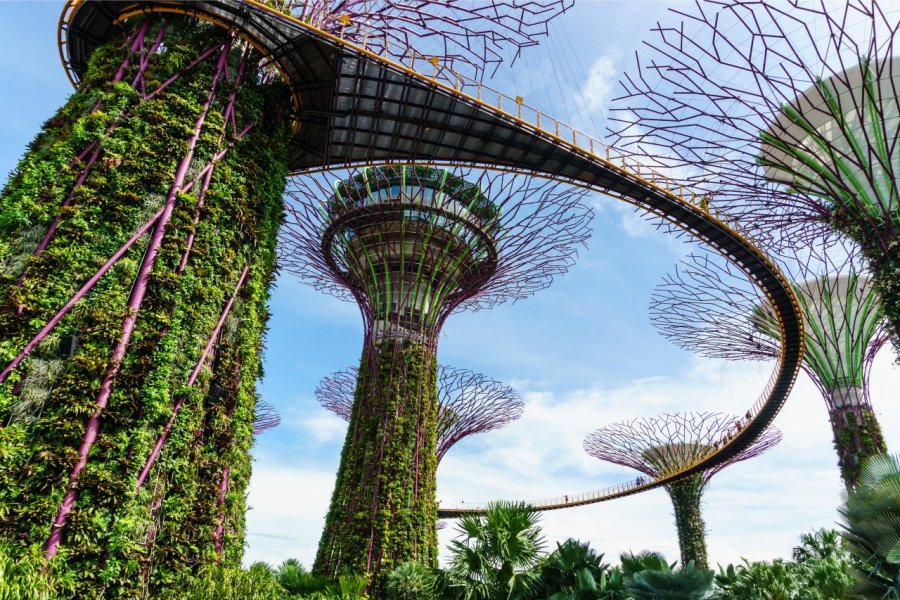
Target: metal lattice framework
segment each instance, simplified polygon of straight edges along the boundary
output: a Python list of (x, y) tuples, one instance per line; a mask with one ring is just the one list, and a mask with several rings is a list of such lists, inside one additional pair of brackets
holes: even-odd
[(522, 49), (539, 44), (539, 38), (547, 35), (548, 23), (571, 7), (575, 0), (518, 0), (479, 2), (448, 0), (440, 2), (426, 2), (411, 0), (290, 0), (288, 8), (292, 15), (304, 22), (357, 44), (369, 46), (375, 52), (399, 59), (406, 58), (413, 49), (459, 71), (469, 73), (478, 77), (500, 65), (508, 56), (517, 57)]
[[(422, 161), (435, 164), (481, 164), (570, 182), (623, 200), (666, 220), (735, 262), (759, 285), (776, 310), (784, 346), (777, 366), (759, 401), (751, 408), (752, 422), (715, 454), (668, 479), (674, 480), (725, 461), (753, 441), (775, 417), (794, 382), (803, 350), (802, 322), (796, 297), (777, 268), (744, 233), (707, 208), (690, 189), (682, 191), (667, 178), (525, 103), (523, 98), (495, 91), (413, 51), (402, 63), (369, 50), (370, 40), (355, 44), (250, 0), (202, 0), (186, 6), (150, 0), (129, 3), (104, 2), (68, 3), (60, 23), (60, 55), (74, 82), (83, 74), (89, 54), (129, 16), (157, 12), (182, 12), (203, 20), (235, 27), (241, 37), (263, 50), (293, 90), (299, 126), (292, 141), (290, 167), (297, 173), (337, 166), (380, 165), (390, 161)], [(537, 501), (543, 510), (607, 500), (666, 484), (665, 479), (638, 486), (625, 484), (579, 495), (574, 503), (560, 498)], [(471, 505), (439, 511), (445, 516), (481, 510)]]
[[(680, 471), (685, 467), (714, 452), (716, 448), (724, 444), (746, 425), (746, 420), (726, 413), (704, 413), (666, 414), (656, 417), (636, 419), (608, 425), (591, 433), (584, 441), (584, 449), (590, 455), (605, 461), (634, 469), (653, 479), (660, 479), (671, 473)], [(775, 429), (768, 429), (751, 444), (728, 461), (699, 473), (703, 488), (716, 473), (735, 463), (755, 457), (781, 442), (781, 432)]]
[[(806, 353), (803, 367), (821, 391), (830, 407), (861, 401), (868, 403), (868, 372), (875, 354), (888, 340), (883, 313), (869, 275), (851, 248), (843, 245), (826, 252), (784, 253), (782, 268), (794, 281), (793, 287), (802, 307), (806, 325)], [(708, 357), (736, 360), (763, 360), (777, 357), (780, 346), (770, 307), (743, 274), (730, 264), (709, 253), (694, 253), (679, 263), (674, 273), (667, 275), (654, 292), (650, 308), (651, 320), (662, 335), (680, 347)]]
[[(826, 402), (845, 479), (852, 485), (859, 458), (886, 447), (874, 415), (869, 395), (868, 378), (874, 356), (889, 338), (883, 311), (871, 278), (853, 245), (836, 241), (833, 247), (782, 252), (782, 269), (794, 281), (793, 287), (802, 307), (806, 329), (806, 349), (803, 366)], [(685, 260), (654, 290), (650, 311), (653, 323), (662, 335), (680, 347), (708, 357), (736, 360), (775, 359), (779, 350), (779, 336), (770, 307), (742, 273), (719, 257), (706, 253), (695, 253)]]
[(584, 202), (584, 192), (571, 186), (507, 173), (467, 169), (449, 170), (401, 165), (358, 170), (339, 176), (327, 172), (291, 180), (286, 195), (287, 220), (282, 230), (279, 250), (281, 267), (320, 290), (344, 299), (358, 301), (372, 343), (386, 337), (411, 336), (433, 346), (444, 320), (454, 311), (488, 308), (509, 299), (520, 300), (549, 285), (554, 276), (564, 273), (574, 260), (578, 246), (587, 242), (592, 212)]
[[(486, 376), (469, 370), (445, 366), (438, 366), (438, 387), (439, 399), (437, 433), (437, 457), (439, 462), (451, 447), (468, 436), (501, 428), (521, 417), (524, 405), (520, 395), (510, 387)], [(315, 391), (317, 400), (322, 406), (343, 419), (349, 421), (358, 377), (358, 370), (353, 367), (331, 374), (320, 382)]]
[(698, 1), (693, 11), (674, 11), (684, 22), (668, 27), (659, 25), (635, 71), (623, 81), (624, 94), (616, 110), (621, 144), (676, 175), (696, 190), (705, 191), (716, 206), (741, 214), (761, 229), (790, 227), (807, 242), (821, 234), (822, 225), (846, 212), (885, 246), (895, 235), (900, 157), (897, 98), (900, 81), (900, 64), (894, 57), (899, 24), (897, 7), (871, 0), (852, 0), (840, 7), (824, 1), (775, 3), (768, 0)]

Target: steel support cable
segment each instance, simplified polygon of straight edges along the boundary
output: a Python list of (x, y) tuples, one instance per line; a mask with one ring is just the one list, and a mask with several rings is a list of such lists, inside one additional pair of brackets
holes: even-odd
[[(322, 114), (325, 125), (305, 120), (295, 129), (296, 147), (305, 151), (293, 157), (292, 171), (300, 173), (359, 165), (378, 165), (401, 161), (446, 165), (466, 165), (519, 173), (565, 182), (620, 199), (666, 220), (708, 245), (743, 271), (760, 288), (774, 310), (783, 343), (777, 365), (760, 399), (750, 408), (748, 424), (718, 448), (694, 464), (641, 485), (623, 484), (602, 490), (530, 502), (537, 510), (550, 510), (604, 501), (663, 486), (723, 463), (747, 447), (771, 423), (785, 401), (799, 371), (804, 350), (803, 322), (798, 301), (785, 277), (746, 235), (708, 210), (708, 206), (673, 190), (664, 176), (644, 168), (645, 178), (637, 161), (511, 97), (437, 68), (431, 58), (411, 53), (408, 67), (252, 0), (203, 0), (186, 5), (157, 0), (129, 3), (68, 1), (59, 28), (60, 56), (74, 83), (92, 48), (90, 43), (116, 33), (118, 22), (127, 17), (152, 12), (180, 13), (228, 27), (274, 62), (294, 94), (295, 106)], [(315, 74), (329, 73), (333, 80), (309, 81), (313, 68), (303, 52), (333, 62), (319, 66)], [(484, 506), (441, 507), (439, 517), (482, 512)], [(384, 104), (385, 89), (401, 89), (403, 102)], [(375, 142), (380, 132), (392, 125), (394, 133), (379, 147)], [(358, 108), (364, 101), (381, 109), (368, 114)], [(454, 118), (465, 126), (445, 136)], [(403, 123), (414, 129), (409, 136), (398, 132)], [(410, 113), (417, 113), (417, 122), (409, 126)], [(416, 71), (418, 61), (430, 74)], [(365, 83), (375, 84), (367, 97)], [(361, 114), (366, 125), (357, 125)], [(475, 96), (464, 90), (475, 88)]]

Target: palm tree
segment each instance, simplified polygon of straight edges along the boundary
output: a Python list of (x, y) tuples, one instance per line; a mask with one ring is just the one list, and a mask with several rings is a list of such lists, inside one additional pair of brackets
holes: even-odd
[(709, 570), (696, 568), (692, 560), (678, 569), (673, 568), (676, 563), (668, 564), (661, 554), (646, 552), (638, 555), (624, 554), (620, 557), (625, 577), (625, 587), (635, 600), (700, 600), (711, 597), (714, 574)]
[(538, 522), (539, 515), (523, 503), (499, 501), (491, 504), (483, 515), (463, 515), (456, 526), (461, 536), (450, 543), (451, 565), (449, 569), (439, 574), (437, 582), (439, 597), (467, 600), (502, 600), (534, 597), (539, 587), (539, 575), (536, 569), (541, 561), (544, 542)]
[(544, 594), (548, 595), (550, 600), (595, 600), (600, 597), (606, 582), (605, 570), (609, 566), (602, 563), (603, 554), (596, 554), (589, 544), (569, 539), (561, 544), (557, 542), (557, 548), (547, 557), (542, 565), (540, 579)]
[(285, 560), (275, 571), (275, 577), (278, 582), (286, 591), (295, 596), (304, 596), (316, 592), (324, 590), (329, 582), (327, 579), (319, 577), (307, 571), (301, 563), (296, 559), (291, 558)]
[(844, 493), (845, 500), (839, 511), (843, 517), (844, 541), (851, 558), (852, 573), (858, 582), (852, 591), (859, 595), (887, 600), (900, 600), (900, 456), (883, 454), (866, 459), (861, 468), (857, 487)]

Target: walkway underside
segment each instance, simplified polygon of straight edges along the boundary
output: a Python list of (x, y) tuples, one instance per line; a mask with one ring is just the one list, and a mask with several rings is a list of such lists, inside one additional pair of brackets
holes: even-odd
[[(79, 2), (70, 0), (61, 22), (60, 39), (62, 57), (74, 81), (83, 73), (91, 50), (118, 30), (118, 20), (141, 13), (179, 13), (230, 26), (269, 56), (290, 83), (295, 96), (298, 127), (292, 143), (291, 167), (295, 173), (354, 165), (405, 162), (476, 165), (506, 169), (573, 183), (623, 200), (670, 221), (731, 260), (756, 282), (774, 307), (781, 331), (782, 357), (761, 399), (752, 407), (750, 423), (716, 451), (687, 469), (638, 486), (624, 485), (607, 490), (541, 501), (535, 508), (547, 510), (598, 502), (658, 487), (728, 460), (752, 442), (772, 421), (786, 399), (798, 372), (803, 351), (803, 324), (796, 298), (781, 273), (744, 235), (700, 206), (667, 190), (663, 178), (644, 179), (631, 158), (628, 169), (609, 160), (606, 147), (542, 114), (529, 121), (522, 118), (522, 101), (492, 92), (435, 66), (434, 73), (423, 74), (249, 0), (213, 0), (184, 3), (160, 0)], [(442, 507), (442, 518), (482, 511), (483, 507)], [(409, 62), (414, 68), (433, 67), (429, 61), (412, 53)], [(495, 94), (489, 104), (487, 93)]]

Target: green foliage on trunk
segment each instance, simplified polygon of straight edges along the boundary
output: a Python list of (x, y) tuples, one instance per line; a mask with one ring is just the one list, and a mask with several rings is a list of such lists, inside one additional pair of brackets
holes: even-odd
[(705, 537), (705, 524), (702, 516), (701, 501), (703, 486), (702, 475), (696, 475), (667, 486), (667, 490), (673, 503), (681, 555), (681, 562), (685, 565), (692, 561), (700, 569), (708, 569), (707, 551)]
[[(216, 560), (212, 538), (217, 521), (218, 474), (230, 465), (232, 483), (227, 499), (226, 562), (236, 564), (242, 552), (244, 497), (250, 466), (255, 381), (259, 375), (268, 291), (273, 274), (290, 124), (277, 116), (287, 94), (280, 84), (261, 84), (253, 71), (257, 62), (252, 55), (240, 88), (222, 79), (202, 130), (188, 180), (219, 150), (228, 93), (236, 90), (235, 119), (239, 127), (255, 122), (249, 134), (236, 142), (229, 131), (224, 140), (235, 145), (216, 165), (197, 226), (193, 223), (201, 185), (179, 194), (135, 329), (79, 487), (59, 557), (74, 572), (81, 597), (132, 595), (146, 584), (151, 591), (174, 587), (194, 569)], [(212, 83), (217, 53), (148, 101), (126, 83), (111, 83), (125, 55), (121, 37), (102, 45), (93, 53), (82, 87), (44, 126), (4, 188), (0, 200), (0, 359), (4, 366), (103, 263), (162, 206)], [(43, 545), (63, 495), (113, 347), (120, 335), (127, 299), (147, 242), (145, 235), (0, 387), (0, 540), (24, 551)], [(226, 36), (222, 29), (175, 17), (165, 35), (165, 51), (152, 54), (146, 74), (148, 92)], [(193, 388), (185, 384), (246, 264), (251, 272), (241, 291), (235, 332), (219, 343)], [(168, 442), (144, 488), (135, 495), (136, 477), (179, 397), (185, 400)], [(68, 207), (60, 208), (86, 164), (74, 158), (96, 141), (102, 152)], [(79, 345), (75, 355), (59, 364), (59, 336), (77, 335)], [(61, 216), (59, 229), (39, 257), (29, 258), (57, 214)], [(175, 274), (191, 232), (197, 235), (184, 274)], [(217, 404), (207, 401), (211, 382), (226, 390)], [(244, 50), (236, 43), (229, 56), (233, 74)], [(138, 61), (133, 61), (122, 81), (132, 81)], [(153, 36), (162, 19), (150, 27)]]
[(859, 407), (855, 409), (844, 409), (836, 408), (832, 414), (831, 419), (835, 448), (838, 454), (839, 459), (838, 463), (841, 470), (841, 477), (848, 488), (854, 487), (858, 479), (861, 465), (866, 458), (884, 453), (887, 449), (885, 441), (877, 418), (871, 409), (864, 407)]
[(414, 560), (428, 566), (436, 566), (437, 554), (436, 525), (437, 519), (436, 486), (437, 367), (433, 350), (411, 340), (392, 339), (367, 347), (363, 354), (355, 398), (334, 491), (315, 565), (315, 572), (331, 577), (341, 574), (372, 574), (375, 591), (383, 586), (385, 573), (403, 562)]

